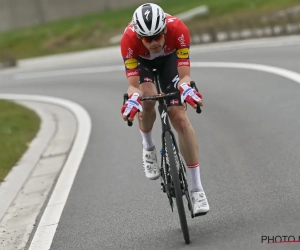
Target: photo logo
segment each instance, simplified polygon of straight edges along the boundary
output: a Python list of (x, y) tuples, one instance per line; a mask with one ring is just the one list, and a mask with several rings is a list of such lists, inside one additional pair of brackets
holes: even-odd
[(300, 235), (298, 236), (291, 236), (293, 235), (287, 236), (279, 235), (275, 236), (271, 236), (263, 235), (265, 236), (261, 236), (261, 243), (268, 244), (274, 244), (291, 243), (300, 243)]

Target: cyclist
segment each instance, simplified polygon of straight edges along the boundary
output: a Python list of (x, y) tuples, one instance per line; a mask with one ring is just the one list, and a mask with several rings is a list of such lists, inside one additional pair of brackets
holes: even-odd
[(127, 92), (130, 97), (122, 107), (121, 112), (124, 120), (132, 121), (137, 113), (140, 133), (142, 137), (143, 153), (142, 152), (144, 173), (148, 179), (154, 180), (160, 178), (160, 172), (157, 160), (155, 144), (152, 135), (152, 130), (154, 122), (156, 118), (155, 101), (146, 101), (141, 104), (140, 97), (145, 96), (151, 96), (157, 94), (156, 88), (153, 82), (153, 77), (152, 68), (158, 69), (162, 92), (167, 93), (177, 91), (178, 95), (167, 99), (168, 111), (171, 123), (178, 134), (179, 144), (180, 151), (187, 165), (187, 170), (191, 178), (190, 189), (192, 198), (194, 214), (198, 214), (207, 213), (210, 209), (201, 181), (197, 139), (193, 128), (189, 121), (184, 108), (185, 102), (189, 103), (192, 107), (196, 108), (198, 103), (202, 107), (202, 95), (191, 87), (190, 64), (189, 52), (190, 44), (190, 37), (188, 28), (181, 20), (164, 12), (160, 6), (152, 3), (147, 3), (138, 7), (134, 12), (132, 21), (126, 28), (121, 40), (121, 53), (124, 61), (128, 86)]

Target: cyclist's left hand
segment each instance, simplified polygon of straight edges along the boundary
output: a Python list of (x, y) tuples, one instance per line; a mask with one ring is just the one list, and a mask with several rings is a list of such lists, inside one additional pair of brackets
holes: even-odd
[(133, 121), (134, 117), (135, 116), (137, 112), (142, 112), (143, 110), (140, 99), (140, 97), (138, 93), (132, 93), (129, 97), (129, 98), (122, 107), (121, 110), (122, 115), (124, 120), (127, 121), (125, 120)]
[(184, 101), (190, 104), (192, 107), (197, 108), (197, 104), (201, 106), (203, 106), (202, 99), (202, 95), (190, 86), (190, 84), (186, 83), (182, 83), (180, 86), (180, 88), (181, 102), (184, 103)]

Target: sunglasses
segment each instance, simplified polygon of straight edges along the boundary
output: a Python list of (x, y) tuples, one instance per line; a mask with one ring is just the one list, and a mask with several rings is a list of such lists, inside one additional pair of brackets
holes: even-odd
[(163, 33), (158, 34), (153, 36), (142, 37), (138, 37), (142, 40), (143, 43), (150, 43), (154, 40), (158, 42), (159, 41), (163, 38), (165, 34)]

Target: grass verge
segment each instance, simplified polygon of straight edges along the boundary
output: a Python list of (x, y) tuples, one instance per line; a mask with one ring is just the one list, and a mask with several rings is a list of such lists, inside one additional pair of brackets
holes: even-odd
[[(109, 45), (109, 38), (122, 32), (131, 19), (133, 12), (137, 6), (133, 6), (128, 8), (91, 14), (83, 16), (36, 26), (7, 32), (0, 33), (0, 51), (14, 55), (15, 58), (20, 59), (60, 53), (70, 52), (103, 47)], [(224, 22), (224, 20), (229, 20), (230, 23), (239, 22), (241, 18), (246, 19), (250, 19), (257, 18), (257, 14), (264, 14), (276, 10), (299, 4), (299, 0), (202, 0), (191, 0), (187, 1), (177, 0), (161, 0), (156, 2), (167, 12), (174, 15), (201, 5), (207, 5), (209, 8), (209, 15), (205, 17), (199, 17), (187, 23), (193, 33), (198, 32), (202, 26), (209, 26)], [(237, 19), (232, 18), (237, 16)]]
[(5, 177), (13, 166), (15, 165), (25, 152), (28, 148), (29, 144), (36, 135), (39, 130), (40, 126), (40, 119), (38, 115), (33, 111), (13, 102), (4, 100), (0, 100), (0, 182), (4, 180)]

